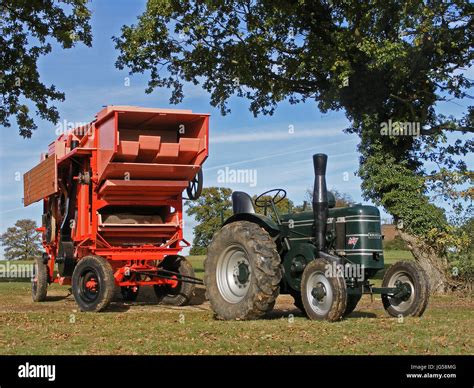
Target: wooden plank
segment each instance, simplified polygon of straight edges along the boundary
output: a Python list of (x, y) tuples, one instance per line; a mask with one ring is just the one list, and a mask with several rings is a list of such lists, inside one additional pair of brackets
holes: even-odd
[(38, 165), (24, 174), (24, 206), (27, 206), (57, 192), (58, 191), (57, 182), (57, 172), (56, 155), (52, 155), (47, 158)]

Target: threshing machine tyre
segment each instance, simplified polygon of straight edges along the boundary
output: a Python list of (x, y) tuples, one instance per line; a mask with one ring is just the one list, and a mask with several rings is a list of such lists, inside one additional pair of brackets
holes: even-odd
[(429, 296), (429, 287), (428, 278), (422, 267), (417, 263), (413, 261), (399, 261), (392, 265), (386, 272), (383, 279), (382, 287), (395, 287), (398, 281), (410, 288), (410, 294), (402, 298), (397, 298), (386, 294), (382, 294), (382, 299), (383, 305), (387, 313), (392, 317), (409, 316), (419, 317), (423, 314), (428, 304)]
[(329, 261), (320, 258), (312, 261), (306, 266), (302, 276), (301, 289), (302, 300), (306, 313), (310, 319), (315, 320), (337, 321), (342, 318), (346, 309), (347, 301), (347, 291), (345, 279), (337, 274), (333, 276), (327, 276), (327, 268), (331, 265)]
[(278, 254), (275, 243), (268, 233), (257, 224), (246, 221), (237, 221), (224, 226), (214, 237), (208, 248), (208, 253), (204, 265), (205, 272), (204, 281), (206, 288), (206, 297), (209, 301), (217, 319), (230, 320), (247, 320), (260, 318), (272, 309), (279, 292), (279, 288), (282, 275), (281, 260)]
[[(189, 303), (194, 294), (195, 286), (193, 283), (185, 282), (179, 282), (177, 286), (173, 288), (168, 286), (155, 285), (154, 290), (160, 304), (176, 306), (183, 306)], [(190, 262), (185, 258), (181, 256), (167, 256), (160, 265), (160, 267), (168, 271), (176, 272), (181, 275), (194, 278), (195, 276), (194, 270)]]
[(98, 256), (86, 256), (78, 261), (72, 276), (72, 291), (75, 299), (81, 311), (92, 312), (99, 312), (105, 310), (112, 300), (115, 289), (114, 273), (110, 264), (105, 258)]
[(346, 308), (343, 315), (346, 316), (352, 313), (355, 309), (358, 303), (362, 297), (362, 294), (349, 294), (347, 297), (347, 301)]
[(49, 272), (47, 264), (45, 264), (43, 258), (37, 258), (34, 265), (33, 269), (32, 286), (32, 298), (34, 302), (41, 302), (46, 300), (48, 283), (49, 277)]
[(128, 302), (132, 302), (136, 301), (137, 298), (139, 293), (139, 287), (121, 287), (121, 293), (123, 301)]

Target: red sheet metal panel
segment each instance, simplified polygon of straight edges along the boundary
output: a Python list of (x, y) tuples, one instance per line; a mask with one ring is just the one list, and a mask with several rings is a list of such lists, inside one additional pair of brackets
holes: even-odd
[(113, 197), (127, 198), (133, 198), (135, 201), (139, 202), (141, 198), (148, 197), (171, 197), (180, 194), (188, 185), (188, 181), (166, 180), (155, 181), (153, 180), (106, 180), (98, 192), (101, 196), (107, 200), (113, 199)]
[(57, 192), (58, 191), (57, 182), (57, 172), (56, 155), (52, 155), (44, 160), (38, 165), (24, 174), (24, 206), (27, 206), (44, 198)]
[(125, 176), (129, 177), (131, 180), (140, 179), (149, 179), (151, 178), (155, 180), (161, 179), (168, 180), (185, 180), (189, 181), (193, 179), (199, 170), (200, 166), (196, 165), (154, 164), (156, 163), (119, 163), (111, 162), (106, 167), (103, 174), (108, 179), (121, 179)]
[(96, 128), (96, 133), (98, 137), (98, 164), (97, 168), (99, 176), (100, 177), (108, 164), (117, 148), (116, 120), (113, 116), (99, 126), (101, 127)]

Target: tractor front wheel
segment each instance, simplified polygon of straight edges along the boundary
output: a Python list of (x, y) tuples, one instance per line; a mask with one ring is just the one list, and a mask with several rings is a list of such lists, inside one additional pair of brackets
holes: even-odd
[(302, 276), (301, 287), (301, 292), (302, 300), (306, 313), (310, 319), (317, 320), (338, 321), (343, 317), (347, 304), (347, 292), (345, 279), (337, 274), (333, 276), (327, 276), (327, 269), (331, 264), (327, 261), (323, 259), (315, 259), (306, 266)]
[(392, 317), (421, 316), (427, 307), (429, 296), (429, 286), (427, 276), (421, 266), (415, 262), (409, 261), (401, 261), (395, 263), (388, 269), (383, 278), (382, 287), (396, 287), (400, 288), (401, 292), (395, 295), (382, 294), (382, 299), (383, 305), (387, 313)]
[(114, 274), (111, 265), (105, 258), (98, 256), (86, 256), (77, 263), (72, 276), (72, 291), (75, 299), (81, 311), (92, 312), (96, 312), (103, 311), (111, 302), (114, 294), (115, 288)]
[(48, 283), (49, 283), (49, 270), (47, 264), (44, 263), (43, 257), (36, 259), (33, 269), (32, 286), (32, 298), (34, 302), (41, 302), (46, 300)]
[[(154, 290), (160, 304), (176, 306), (183, 306), (189, 303), (193, 295), (194, 295), (195, 285), (191, 283), (180, 281), (177, 275), (181, 275), (194, 278), (195, 274), (192, 266), (188, 260), (181, 256), (167, 256), (160, 265), (159, 268), (169, 272), (164, 272), (163, 275), (167, 277), (171, 277), (176, 276), (178, 283), (175, 287), (173, 287), (166, 285), (155, 285)], [(172, 273), (178, 274), (174, 276)]]
[(274, 241), (266, 231), (255, 223), (246, 221), (237, 221), (224, 226), (214, 237), (208, 248), (208, 254), (204, 264), (205, 273), (204, 280), (206, 287), (206, 295), (217, 318), (225, 320), (246, 320), (259, 318), (272, 309), (279, 292), (279, 287), (282, 276), (280, 260)]

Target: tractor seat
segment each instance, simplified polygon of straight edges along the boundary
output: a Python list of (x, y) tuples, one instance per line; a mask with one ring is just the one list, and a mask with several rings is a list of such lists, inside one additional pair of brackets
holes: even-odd
[(249, 194), (239, 191), (234, 191), (232, 194), (233, 212), (234, 214), (241, 213), (255, 213), (255, 211), (252, 199)]

